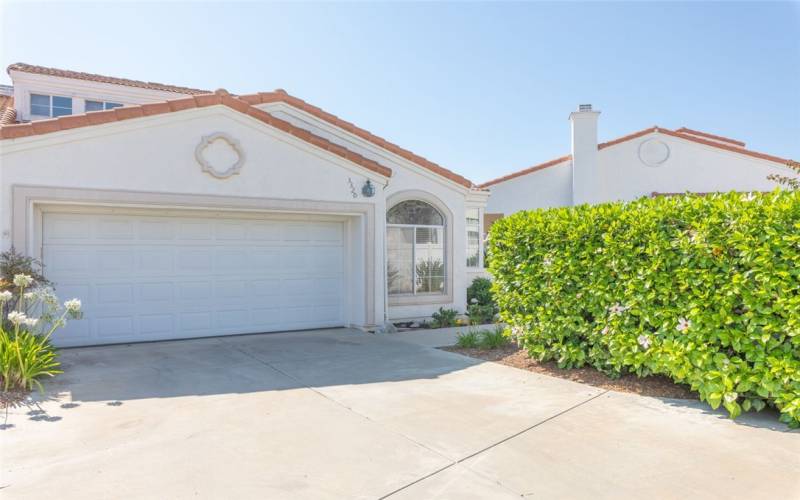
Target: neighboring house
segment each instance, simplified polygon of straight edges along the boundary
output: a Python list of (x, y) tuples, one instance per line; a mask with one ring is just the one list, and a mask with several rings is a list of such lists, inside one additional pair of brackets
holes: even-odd
[(703, 193), (722, 191), (768, 191), (777, 188), (776, 183), (767, 179), (770, 174), (792, 174), (785, 165), (790, 160), (748, 150), (743, 142), (685, 128), (670, 130), (655, 126), (608, 142), (597, 144), (598, 111), (593, 111), (590, 105), (583, 105), (570, 115), (572, 147), (571, 154), (481, 184), (492, 192), (486, 211), (492, 221), (502, 214), (507, 215), (521, 210), (635, 199), (644, 196), (690, 192)]
[(481, 222), (489, 193), (465, 178), (280, 90), (236, 97), (221, 89), (214, 92), (19, 64), (8, 67), (14, 89), (2, 89), (2, 114), (10, 124), (0, 126), (0, 203), (3, 249), (11, 248), (41, 259), (60, 296), (81, 298), (86, 319), (73, 322), (55, 337), (56, 344), (68, 346), (343, 326), (373, 328), (391, 320), (428, 317), (440, 307), (465, 309), (466, 289), (473, 277), (482, 274)]

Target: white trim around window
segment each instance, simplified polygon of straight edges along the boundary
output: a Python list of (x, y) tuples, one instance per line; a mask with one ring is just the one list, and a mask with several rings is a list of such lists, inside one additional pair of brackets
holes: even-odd
[[(440, 304), (453, 303), (453, 229), (454, 223), (453, 214), (443, 202), (430, 193), (419, 190), (408, 190), (394, 194), (387, 199), (387, 214), (390, 209), (403, 201), (418, 200), (429, 204), (439, 212), (444, 219), (444, 225), (435, 227), (442, 230), (444, 249), (444, 284), (442, 293), (423, 293), (389, 294), (388, 299), (389, 306)], [(422, 225), (403, 225), (387, 223), (386, 240), (388, 246), (388, 227), (421, 227), (426, 228), (434, 226)], [(388, 258), (387, 260), (387, 285), (388, 289)], [(416, 240), (416, 228), (413, 233)], [(383, 220), (386, 221), (386, 213)]]

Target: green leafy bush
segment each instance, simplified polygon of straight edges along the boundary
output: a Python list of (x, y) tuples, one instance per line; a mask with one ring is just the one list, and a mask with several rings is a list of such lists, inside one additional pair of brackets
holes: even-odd
[(447, 309), (440, 307), (437, 312), (433, 313), (432, 316), (431, 326), (434, 328), (443, 328), (456, 326), (457, 322), (458, 311), (454, 309)]
[(467, 315), (469, 318), (470, 324), (475, 325), (487, 324), (492, 322), (496, 313), (493, 305), (470, 304), (467, 309)]
[(476, 325), (490, 323), (493, 321), (497, 312), (497, 307), (492, 294), (491, 287), (491, 280), (481, 277), (475, 278), (467, 290), (467, 313), (471, 324)]
[(495, 303), (491, 289), (492, 283), (488, 278), (480, 277), (476, 277), (467, 289), (467, 300), (468, 304), (489, 305), (494, 305)]
[(777, 191), (772, 193), (649, 198), (630, 202), (523, 212), (501, 219), (492, 226), (489, 251), (492, 257), (493, 291), (499, 305), (501, 319), (511, 327), (512, 335), (538, 360), (556, 360), (561, 367), (576, 367), (589, 364), (613, 376), (629, 371), (638, 375), (665, 374), (678, 383), (687, 383), (715, 409), (722, 404), (734, 418), (743, 410), (771, 405), (781, 411), (781, 420), (795, 427), (800, 425), (800, 192)]

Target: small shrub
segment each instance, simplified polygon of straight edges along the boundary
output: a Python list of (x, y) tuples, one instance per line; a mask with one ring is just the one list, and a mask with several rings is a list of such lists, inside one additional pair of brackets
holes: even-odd
[(75, 319), (80, 317), (80, 301), (73, 299), (66, 302), (61, 306), (50, 288), (39, 288), (26, 291), (34, 282), (34, 278), (24, 274), (16, 274), (10, 282), (17, 291), (16, 297), (10, 290), (0, 291), (0, 307), (11, 303), (15, 304), (15, 309), (7, 314), (3, 314), (0, 323), (0, 388), (4, 391), (27, 391), (37, 387), (43, 389), (39, 379), (45, 376), (53, 376), (60, 373), (55, 349), (50, 342), (50, 338), (56, 329), (65, 325), (68, 318)]
[(470, 330), (466, 332), (462, 332), (457, 335), (457, 340), (456, 345), (461, 348), (476, 348), (481, 344), (481, 339), (479, 333), (475, 330), (470, 329)]
[(456, 326), (457, 322), (458, 311), (454, 309), (447, 309), (440, 307), (437, 312), (433, 313), (432, 317), (431, 326), (434, 328), (443, 328)]
[(794, 427), (800, 426), (800, 190), (764, 193), (646, 198), (631, 202), (520, 212), (497, 221), (491, 228), (490, 247), (494, 295), (499, 305), (501, 319), (531, 356), (540, 360), (556, 360), (561, 367), (578, 367), (588, 364), (614, 377), (627, 372), (643, 376), (660, 373), (689, 386), (714, 408), (723, 405), (734, 419), (741, 411), (770, 405), (781, 411), (781, 420)]
[(467, 302), (469, 305), (476, 304), (485, 306), (490, 305), (494, 306), (494, 301), (491, 289), (492, 283), (488, 278), (478, 277), (473, 280), (467, 290)]
[(467, 309), (467, 314), (472, 325), (478, 325), (490, 323), (493, 321), (495, 314), (495, 307), (492, 305), (470, 304)]
[(510, 343), (510, 338), (505, 333), (503, 327), (498, 326), (491, 330), (485, 330), (481, 332), (479, 346), (484, 349), (496, 349), (504, 347)]

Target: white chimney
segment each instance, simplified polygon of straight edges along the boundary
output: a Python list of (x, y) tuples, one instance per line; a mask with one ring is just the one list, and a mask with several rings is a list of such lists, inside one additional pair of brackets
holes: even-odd
[(599, 111), (593, 111), (591, 104), (581, 104), (576, 112), (570, 114), (571, 129), (572, 177), (572, 193), (573, 205), (597, 202), (600, 198), (600, 182), (598, 168), (598, 150), (597, 127)]

